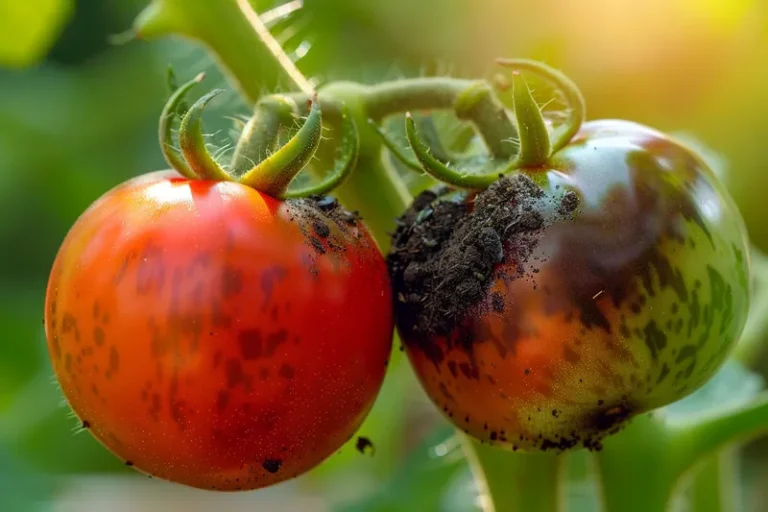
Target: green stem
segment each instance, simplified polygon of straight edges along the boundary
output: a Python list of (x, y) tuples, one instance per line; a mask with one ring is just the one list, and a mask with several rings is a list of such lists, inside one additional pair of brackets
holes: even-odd
[(668, 427), (669, 435), (675, 439), (673, 450), (678, 466), (684, 470), (690, 467), (702, 457), (711, 454), (728, 445), (743, 441), (768, 430), (768, 391), (764, 391), (747, 404), (720, 412), (712, 416), (678, 425), (672, 425)]
[(204, 136), (202, 132), (202, 113), (208, 102), (223, 91), (220, 89), (216, 89), (201, 97), (188, 111), (182, 120), (179, 130), (179, 143), (182, 153), (193, 172), (202, 179), (220, 181), (231, 181), (232, 177), (220, 166), (212, 155), (207, 150)]
[(530, 59), (496, 59), (499, 65), (516, 70), (526, 70), (552, 83), (563, 96), (568, 106), (569, 111), (566, 121), (555, 129), (551, 135), (551, 152), (554, 153), (569, 143), (579, 130), (585, 119), (586, 113), (585, 100), (580, 90), (572, 80), (565, 74), (551, 67)]
[(391, 242), (390, 237), (395, 227), (395, 220), (407, 207), (411, 200), (410, 194), (394, 170), (384, 164), (382, 152), (375, 155), (361, 152), (358, 158), (357, 164), (351, 175), (335, 192), (340, 201), (350, 210), (360, 212), (365, 222), (383, 253), (387, 255)]
[[(173, 91), (161, 114), (158, 129), (158, 133), (161, 149), (167, 163), (185, 177), (189, 179), (194, 179), (198, 178), (197, 174), (192, 170), (173, 145), (172, 128), (172, 120), (178, 115), (184, 101), (184, 97), (192, 87), (203, 80), (204, 74), (201, 73), (192, 80), (184, 84)], [(169, 71), (169, 81), (174, 79), (171, 71)], [(185, 105), (184, 110), (188, 110)]]
[(357, 129), (345, 107), (343, 107), (341, 116), (340, 139), (333, 169), (317, 183), (295, 190), (288, 190), (283, 194), (282, 198), (296, 198), (326, 194), (338, 187), (349, 177), (357, 162), (359, 139)]
[(411, 158), (405, 151), (403, 148), (399, 147), (395, 141), (372, 119), (369, 119), (369, 124), (378, 134), (387, 150), (404, 165), (411, 170), (418, 172), (422, 172), (423, 170), (419, 161)]
[(456, 99), (462, 92), (475, 83), (475, 81), (443, 77), (424, 77), (398, 80), (365, 87), (363, 100), (366, 104), (369, 117), (377, 122), (390, 115), (403, 113), (408, 111), (453, 109)]
[(689, 504), (691, 512), (727, 512), (740, 509), (738, 492), (737, 477), (739, 470), (738, 464), (739, 456), (738, 448), (729, 448), (704, 458), (693, 476), (693, 480), (688, 490)]
[(294, 86), (311, 95), (311, 86), (296, 68), (252, 10), (247, 0), (153, 0), (139, 16), (134, 24), (134, 30), (139, 38), (146, 39), (174, 35), (181, 35), (204, 44), (224, 67), (245, 97), (254, 104), (265, 91), (273, 91), (286, 77)]
[[(365, 222), (382, 251), (386, 254), (390, 246), (390, 234), (394, 231), (396, 218), (406, 209), (412, 199), (405, 185), (394, 169), (384, 163), (383, 153), (384, 147), (378, 133), (369, 123), (370, 114), (369, 105), (365, 102), (367, 87), (362, 85), (348, 82), (336, 82), (322, 89), (321, 94), (345, 105), (351, 120), (359, 131), (359, 151), (356, 165), (348, 179), (334, 192), (346, 208), (361, 213)], [(334, 125), (335, 130), (338, 134), (339, 128)]]
[(466, 436), (462, 436), (463, 447), (481, 492), (486, 496), (482, 499), (485, 512), (558, 512), (563, 510), (563, 462), (566, 456), (549, 453), (528, 453), (518, 452), (514, 453), (479, 442)]
[(457, 116), (461, 119), (472, 120), (480, 133), (490, 153), (495, 159), (508, 160), (516, 153), (517, 131), (514, 125), (507, 115), (506, 111), (501, 103), (495, 98), (489, 84), (485, 82), (477, 82), (460, 94), (456, 101), (455, 108)]
[(239, 182), (277, 198), (281, 198), (296, 175), (307, 165), (314, 155), (319, 145), (322, 131), (322, 113), (316, 94), (311, 101), (311, 110), (304, 123), (298, 131), (285, 145), (241, 176)]
[(605, 440), (603, 449), (595, 454), (595, 460), (600, 480), (604, 512), (665, 512), (675, 483), (680, 475), (680, 469), (669, 455), (673, 440), (663, 422), (649, 415), (645, 415), (634, 419), (622, 432)]
[(677, 482), (681, 476), (707, 457), (712, 456), (728, 445), (733, 445), (768, 430), (768, 390), (746, 405), (722, 411), (708, 417), (695, 419), (677, 424), (665, 422), (663, 418), (648, 414), (636, 418), (620, 433), (607, 439), (603, 450), (595, 454), (602, 482), (602, 492), (606, 512), (649, 512), (664, 511)]
[(551, 154), (552, 147), (550, 141), (549, 129), (537, 104), (532, 96), (526, 81), (517, 71), (513, 76), (513, 89), (514, 109), (519, 135), (519, 151), (515, 161), (515, 167), (521, 168), (528, 167), (538, 167), (546, 164)]
[(231, 161), (230, 167), (234, 175), (240, 175), (264, 160), (277, 149), (278, 140), (281, 128), (290, 125), (296, 113), (296, 104), (292, 99), (279, 95), (273, 95), (259, 101), (252, 116), (243, 129)]
[(422, 168), (425, 172), (439, 181), (459, 187), (471, 189), (482, 189), (486, 188), (498, 178), (499, 172), (494, 172), (481, 174), (465, 173), (455, 170), (439, 161), (430, 153), (429, 148), (425, 143), (421, 141), (416, 132), (415, 123), (409, 112), (406, 116), (406, 136), (416, 157)]

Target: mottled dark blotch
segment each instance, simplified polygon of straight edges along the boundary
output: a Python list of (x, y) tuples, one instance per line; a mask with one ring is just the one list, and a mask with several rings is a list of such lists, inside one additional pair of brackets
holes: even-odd
[(116, 374), (119, 368), (119, 353), (114, 345), (110, 347), (109, 362), (109, 371), (112, 375)]
[(93, 334), (94, 343), (99, 347), (103, 346), (103, 345), (105, 341), (105, 335), (104, 331), (100, 326), (96, 326), (94, 329)]
[(294, 375), (294, 370), (291, 366), (287, 364), (283, 364), (280, 368), (279, 371), (279, 375), (283, 378), (288, 380), (293, 379)]
[(242, 291), (243, 281), (242, 272), (236, 268), (226, 267), (222, 270), (221, 281), (221, 287), (222, 295), (226, 298), (228, 298), (238, 294)]
[(243, 359), (248, 360), (252, 360), (260, 358), (262, 355), (262, 336), (260, 331), (255, 329), (249, 329), (240, 332), (238, 335), (238, 342)]

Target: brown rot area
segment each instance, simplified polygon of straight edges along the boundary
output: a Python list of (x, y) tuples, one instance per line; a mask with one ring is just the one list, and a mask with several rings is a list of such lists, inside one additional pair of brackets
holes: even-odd
[[(486, 190), (473, 197), (447, 190), (422, 192), (399, 220), (388, 262), (389, 269), (395, 292), (395, 306), (398, 325), (405, 343), (422, 351), (436, 364), (443, 362), (445, 349), (455, 344), (471, 344), (473, 340), (451, 336), (465, 318), (468, 310), (481, 304), (489, 293), (495, 272), (504, 264), (505, 273), (511, 280), (539, 272), (537, 268), (527, 270), (524, 265), (532, 255), (546, 222), (541, 203), (552, 202), (532, 180), (523, 174), (500, 178)], [(578, 207), (578, 199), (574, 193), (568, 191), (555, 200), (558, 211), (567, 216)], [(505, 310), (505, 296), (495, 291), (491, 296), (493, 310), (500, 313)], [(476, 371), (465, 363), (460, 369), (465, 373)], [(447, 342), (447, 347), (436, 341), (436, 336)]]

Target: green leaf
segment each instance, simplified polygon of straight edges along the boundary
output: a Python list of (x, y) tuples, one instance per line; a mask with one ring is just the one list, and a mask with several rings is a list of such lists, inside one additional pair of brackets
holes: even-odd
[(40, 294), (41, 286), (30, 286), (25, 289), (7, 289), (0, 293), (0, 323), (3, 333), (0, 345), (0, 419), (3, 419), (6, 408), (10, 406), (15, 393), (28, 382), (39, 372), (47, 356), (42, 325), (43, 308)]
[(27, 67), (33, 65), (45, 57), (59, 35), (64, 25), (73, 13), (73, 0), (0, 0), (0, 65), (19, 68)]
[(36, 472), (20, 461), (14, 458), (0, 447), (0, 493), (3, 510), (18, 512), (43, 512), (51, 509), (51, 498), (56, 490), (58, 484), (54, 479)]
[(761, 376), (752, 372), (736, 361), (729, 359), (712, 379), (691, 395), (662, 409), (665, 419), (671, 423), (695, 421), (695, 418), (708, 415), (723, 408), (734, 408), (749, 402), (765, 388), (765, 383)]

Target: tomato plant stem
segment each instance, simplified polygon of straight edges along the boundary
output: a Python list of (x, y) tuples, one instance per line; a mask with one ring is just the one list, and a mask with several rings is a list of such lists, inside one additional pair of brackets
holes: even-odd
[(696, 419), (681, 425), (673, 425), (669, 427), (669, 433), (674, 439), (673, 451), (679, 466), (683, 468), (688, 468), (705, 456), (713, 453), (729, 444), (744, 441), (762, 432), (768, 422), (768, 391), (764, 391), (754, 399), (745, 405), (724, 410), (705, 418)]
[(603, 450), (595, 453), (604, 508), (604, 512), (664, 512), (680, 472), (678, 466), (669, 454), (673, 439), (669, 434), (664, 423), (650, 415), (645, 415), (635, 419), (619, 434), (605, 440)]
[(743, 333), (733, 353), (733, 357), (747, 367), (752, 368), (759, 364), (768, 346), (768, 257), (761, 254), (755, 254), (752, 259), (752, 272), (755, 283), (755, 292), (752, 302), (748, 319)]
[(376, 122), (388, 116), (409, 111), (453, 109), (457, 96), (466, 89), (473, 85), (474, 81), (445, 77), (426, 77), (422, 78), (412, 78), (382, 83), (366, 87), (364, 91), (363, 101), (366, 103), (368, 116)]
[(689, 490), (689, 507), (694, 512), (723, 512), (735, 510), (740, 510), (737, 481), (739, 456), (737, 448), (730, 448), (706, 457), (697, 468)]
[(259, 101), (251, 118), (243, 128), (240, 140), (237, 145), (230, 164), (232, 172), (237, 175), (242, 174), (260, 162), (264, 160), (277, 149), (279, 135), (282, 128), (289, 125), (295, 120), (294, 116), (297, 105), (292, 100), (281, 95), (273, 95)]
[(146, 39), (176, 35), (191, 39), (204, 45), (213, 54), (248, 101), (254, 104), (265, 91), (273, 91), (287, 80), (301, 90), (303, 81), (299, 79), (294, 66), (289, 70), (287, 60), (275, 56), (276, 49), (264, 40), (266, 29), (260, 21), (255, 27), (239, 7), (238, 0), (218, 0), (214, 2), (203, 0), (153, 0), (136, 19), (133, 28), (139, 38)]
[(481, 493), (483, 506), (485, 512), (557, 512), (563, 510), (563, 497), (562, 478), (564, 455), (557, 455), (550, 453), (514, 453), (479, 442), (466, 436), (462, 436), (463, 446)]

